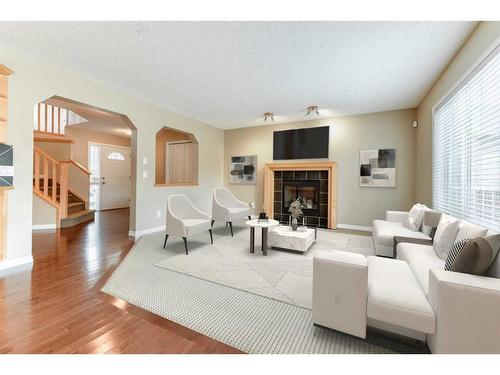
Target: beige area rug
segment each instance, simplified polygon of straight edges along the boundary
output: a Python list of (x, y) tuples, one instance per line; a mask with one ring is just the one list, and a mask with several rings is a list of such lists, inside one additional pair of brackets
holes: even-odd
[[(215, 245), (199, 243), (186, 255), (182, 253), (173, 255), (155, 264), (158, 267), (192, 276), (301, 307), (311, 309), (312, 295), (313, 255), (318, 251), (326, 251), (337, 250), (354, 252), (366, 255), (374, 255), (374, 247), (371, 237), (341, 233), (336, 231), (318, 230), (317, 239), (306, 254), (300, 254), (270, 249), (267, 256), (263, 256), (260, 248), (261, 238), (260, 230), (256, 230), (256, 248), (253, 254), (249, 252), (249, 228), (238, 226), (234, 238), (227, 234), (225, 228), (220, 228), (215, 231)], [(175, 251), (179, 245), (172, 245)], [(169, 247), (167, 243), (167, 254)]]

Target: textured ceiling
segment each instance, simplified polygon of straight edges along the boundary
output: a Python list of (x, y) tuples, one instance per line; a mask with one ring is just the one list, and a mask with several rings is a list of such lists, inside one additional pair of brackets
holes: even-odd
[(56, 62), (115, 88), (145, 99), (171, 110), (222, 128), (263, 125), (261, 114), (268, 111), (276, 113), (275, 122), (306, 120), (304, 107), (313, 104), (319, 105), (321, 117), (374, 112), (415, 107), (475, 27), (476, 22), (45, 22), (0, 22), (0, 43), (17, 49), (34, 57)]

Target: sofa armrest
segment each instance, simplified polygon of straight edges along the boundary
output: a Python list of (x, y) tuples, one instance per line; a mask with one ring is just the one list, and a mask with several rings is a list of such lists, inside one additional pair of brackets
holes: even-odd
[(366, 338), (366, 311), (368, 276), (368, 265), (367, 260), (363, 255), (347, 252), (338, 251), (326, 252), (319, 251), (314, 255), (313, 266), (313, 293), (312, 320), (314, 324), (324, 326), (363, 338)]
[(403, 223), (404, 221), (408, 216), (408, 212), (400, 211), (386, 211), (386, 216), (385, 220), (387, 221), (399, 223)]
[(428, 337), (429, 347), (433, 353), (500, 353), (500, 326), (499, 322), (500, 310), (500, 279), (485, 277), (434, 269), (429, 272), (429, 292), (428, 299), (436, 315), (436, 333)]

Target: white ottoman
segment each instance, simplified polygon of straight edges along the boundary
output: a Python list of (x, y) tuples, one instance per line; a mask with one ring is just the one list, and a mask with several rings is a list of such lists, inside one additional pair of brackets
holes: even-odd
[(270, 231), (268, 240), (271, 247), (277, 249), (282, 249), (301, 253), (305, 253), (309, 249), (316, 239), (316, 229), (306, 228), (305, 231), (293, 231), (288, 226), (280, 225)]

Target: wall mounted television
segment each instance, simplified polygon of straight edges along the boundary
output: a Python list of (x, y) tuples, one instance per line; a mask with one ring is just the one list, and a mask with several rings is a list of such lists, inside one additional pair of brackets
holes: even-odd
[(279, 160), (302, 159), (325, 158), (329, 158), (329, 126), (323, 126), (321, 127), (295, 129), (280, 131), (274, 131), (273, 138), (273, 160)]

